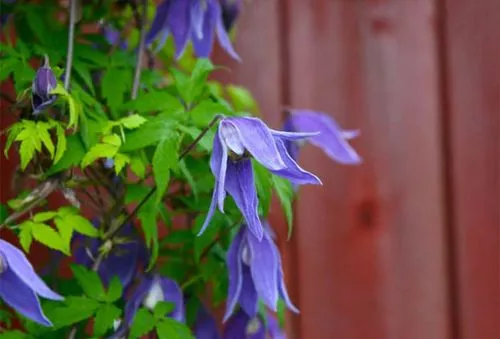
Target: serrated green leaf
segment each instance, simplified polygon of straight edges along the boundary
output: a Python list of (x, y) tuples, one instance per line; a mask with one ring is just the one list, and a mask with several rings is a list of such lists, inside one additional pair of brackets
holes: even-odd
[(24, 170), (28, 164), (35, 155), (35, 151), (41, 151), (41, 147), (42, 145), (40, 137), (37, 132), (36, 123), (29, 121), (23, 121), (23, 130), (16, 136), (15, 140), (21, 142), (19, 151), (21, 160), (21, 169)]
[(125, 166), (126, 164), (130, 163), (131, 160), (130, 157), (122, 153), (117, 153), (114, 158), (114, 163), (115, 173), (118, 174), (120, 173)]
[(175, 308), (175, 304), (171, 302), (163, 301), (159, 301), (155, 306), (153, 312), (154, 317), (158, 319), (161, 319), (167, 316), (167, 314), (172, 312)]
[(41, 223), (32, 223), (32, 235), (34, 239), (48, 247), (52, 249), (58, 250), (62, 252), (67, 255), (70, 255), (70, 250), (61, 237), (61, 235), (48, 225)]
[(168, 183), (170, 176), (170, 170), (177, 166), (178, 157), (177, 150), (177, 138), (173, 138), (165, 139), (161, 140), (157, 147), (153, 157), (152, 165), (155, 181), (157, 188), (156, 202), (159, 203), (162, 199), (163, 195), (167, 189)]
[[(67, 144), (66, 150), (64, 151), (60, 160), (56, 162), (58, 156), (58, 152), (57, 150), (54, 163), (45, 173), (45, 175), (49, 176), (74, 166), (78, 165), (82, 160), (86, 153), (85, 148), (81, 140), (79, 135), (71, 135), (66, 138)], [(59, 142), (58, 144), (58, 150), (59, 148)]]
[(140, 149), (155, 144), (162, 139), (169, 138), (174, 133), (176, 133), (177, 123), (171, 119), (163, 117), (156, 117), (149, 120), (137, 129), (127, 133), (125, 141), (119, 150), (123, 152), (128, 152)]
[(102, 143), (113, 145), (119, 147), (122, 143), (122, 141), (120, 137), (116, 134), (109, 134), (111, 135), (107, 135), (102, 138)]
[(164, 91), (151, 91), (151, 92), (140, 94), (138, 98), (123, 105), (120, 109), (126, 111), (131, 111), (144, 114), (145, 113), (155, 112), (167, 110), (174, 110), (181, 109), (182, 106), (178, 99), (168, 93)]
[(289, 181), (275, 175), (272, 175), (272, 180), (274, 188), (276, 191), (287, 220), (288, 226), (288, 238), (292, 237), (291, 236), (293, 225), (293, 214), (292, 205), (294, 194), (293, 188)]
[(56, 217), (55, 219), (54, 217), (54, 222), (58, 230), (65, 247), (66, 248), (70, 249), (72, 236), (73, 236), (73, 227), (67, 223), (61, 218), (60, 217)]
[(141, 337), (146, 334), (153, 330), (155, 325), (155, 320), (152, 314), (146, 309), (140, 308), (136, 313), (133, 319), (133, 322), (129, 334), (129, 338), (136, 338)]
[(71, 269), (75, 278), (82, 289), (87, 296), (93, 299), (101, 301), (106, 301), (106, 294), (100, 279), (97, 273), (84, 267), (80, 265), (71, 265)]
[(110, 281), (108, 288), (107, 295), (106, 299), (108, 303), (111, 303), (117, 301), (121, 296), (123, 292), (123, 288), (119, 278), (118, 276), (113, 276)]
[(13, 124), (8, 130), (8, 135), (6, 143), (4, 150), (4, 154), (7, 159), (8, 157), (8, 152), (12, 144), (15, 140), (19, 134), (24, 128), (22, 121), (21, 122)]
[(109, 67), (103, 76), (101, 85), (102, 95), (105, 98), (108, 105), (113, 111), (123, 103), (124, 95), (129, 88), (130, 82), (130, 75), (128, 70), (116, 68), (117, 67)]
[(142, 160), (139, 156), (132, 156), (130, 159), (130, 168), (133, 173), (138, 177), (141, 179), (145, 179), (146, 170), (146, 166)]
[(50, 132), (49, 134), (48, 130), (50, 127), (50, 125), (44, 122), (38, 122), (36, 125), (36, 129), (38, 133), (38, 136), (43, 144), (49, 152), (50, 155), (53, 160), (54, 157), (55, 147), (51, 139)]
[(80, 215), (68, 215), (64, 217), (63, 222), (70, 226), (76, 231), (84, 235), (91, 237), (98, 237), (99, 233), (98, 229), (94, 227), (92, 223), (87, 219)]
[(51, 319), (56, 329), (71, 325), (82, 321), (88, 319), (94, 315), (94, 314), (100, 306), (99, 302), (86, 297), (65, 297), (65, 304), (46, 311), (46, 315)]
[(146, 119), (140, 115), (136, 114), (133, 114), (126, 117), (120, 119), (120, 122), (125, 128), (129, 129), (133, 129), (137, 128), (143, 124), (148, 120)]
[(189, 339), (193, 338), (193, 337), (189, 329), (185, 324), (178, 322), (173, 319), (168, 318), (164, 318), (163, 320), (159, 322), (156, 326), (156, 331), (158, 335), (159, 339)]
[(83, 157), (81, 166), (84, 168), (93, 163), (96, 159), (110, 157), (108, 158), (113, 158), (118, 151), (118, 146), (109, 144), (96, 144), (91, 148), (87, 154)]
[(25, 252), (29, 253), (30, 247), (33, 239), (32, 234), (32, 226), (31, 228), (32, 223), (30, 222), (25, 222), (20, 225), (19, 241), (21, 245), (21, 246)]
[(95, 315), (93, 327), (94, 335), (99, 337), (104, 335), (113, 325), (113, 323), (122, 313), (121, 309), (111, 304), (103, 304), (97, 311)]
[[(56, 151), (54, 157), (54, 161), (53, 163), (55, 164), (59, 162), (63, 156), (66, 150), (67, 146), (67, 141), (65, 133), (65, 131), (62, 126), (58, 123), (56, 123), (56, 130), (57, 142)], [(73, 152), (73, 150), (70, 151)]]
[(45, 222), (54, 218), (58, 213), (54, 211), (49, 211), (45, 212), (41, 212), (34, 215), (32, 219), (35, 223), (41, 223)]

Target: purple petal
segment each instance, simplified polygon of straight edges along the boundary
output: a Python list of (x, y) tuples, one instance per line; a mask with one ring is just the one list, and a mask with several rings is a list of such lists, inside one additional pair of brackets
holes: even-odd
[(173, 281), (173, 280), (162, 277), (159, 277), (160, 284), (163, 292), (164, 297), (164, 301), (172, 302), (175, 306), (173, 311), (168, 316), (180, 322), (185, 322), (185, 316), (183, 296), (182, 291), (176, 282)]
[(285, 178), (289, 180), (295, 184), (317, 184), (322, 185), (321, 181), (318, 177), (311, 173), (302, 169), (288, 153), (284, 144), (283, 141), (276, 137), (276, 145), (280, 154), (286, 165), (286, 167), (282, 169), (278, 170), (272, 170), (271, 172), (275, 174)]
[(283, 140), (289, 140), (293, 141), (306, 139), (320, 134), (320, 132), (297, 132), (285, 131), (281, 131), (270, 129), (272, 135), (278, 137)]
[(52, 326), (52, 324), (48, 318), (44, 315), (37, 296), (31, 288), (14, 273), (10, 268), (0, 274), (0, 296), (4, 301), (7, 304), (26, 317), (36, 322), (45, 326)]
[(224, 329), (223, 335), (223, 339), (246, 339), (246, 328), (248, 323), (250, 319), (244, 312), (240, 310), (233, 316), (229, 320), (226, 325)]
[(224, 317), (224, 322), (230, 317), (239, 299), (243, 283), (241, 255), (242, 245), (244, 230), (240, 229), (233, 239), (233, 240), (227, 252), (227, 259), (226, 259), (228, 270), (229, 280), (229, 284), (227, 297), (226, 304), (226, 309)]
[(278, 283), (279, 295), (284, 302), (288, 309), (289, 309), (295, 313), (300, 313), (299, 309), (293, 304), (288, 294), (285, 283), (284, 278), (281, 256), (277, 247), (275, 245), (274, 247), (275, 254), (278, 261), (279, 268), (278, 273)]
[(279, 326), (279, 324), (275, 317), (271, 315), (267, 314), (267, 330), (270, 336), (270, 338), (275, 339), (286, 339), (286, 336), (282, 329)]
[(134, 291), (132, 295), (126, 304), (125, 309), (125, 316), (124, 314), (125, 321), (121, 323), (126, 327), (130, 326), (137, 311), (150, 289), (153, 284), (153, 279), (150, 277), (144, 276), (140, 283)]
[(191, 7), (190, 12), (191, 26), (194, 36), (199, 39), (202, 39), (204, 34), (203, 30), (205, 18), (205, 8), (206, 4), (202, 1), (196, 0), (191, 0)]
[(292, 122), (297, 131), (304, 132), (321, 131), (319, 135), (315, 136), (310, 139), (311, 143), (322, 149), (330, 158), (342, 164), (360, 164), (362, 160), (355, 150), (350, 146), (347, 140), (352, 138), (359, 132), (355, 131), (343, 131), (333, 119), (326, 114), (305, 110), (295, 110), (291, 112)]
[(241, 59), (234, 49), (224, 26), (223, 18), (221, 9), (218, 0), (209, 0), (209, 7), (211, 6), (213, 11), (212, 14), (215, 20), (216, 24), (216, 31), (219, 42), (222, 48), (234, 59), (241, 62)]
[(212, 196), (211, 202), (204, 222), (202, 226), (197, 234), (197, 236), (201, 236), (204, 232), (210, 223), (211, 220), (214, 214), (216, 206), (218, 195), (219, 197), (218, 184), (216, 179), (216, 182)]
[(194, 329), (196, 339), (221, 339), (218, 331), (217, 324), (214, 318), (207, 310), (202, 304), (198, 311), (195, 326), (195, 331)]
[(278, 281), (279, 263), (276, 254), (275, 245), (267, 233), (261, 240), (256, 239), (251, 232), (247, 232), (246, 237), (250, 252), (250, 268), (256, 291), (259, 296), (268, 307), (274, 311), (277, 309), (278, 293)]
[(39, 295), (45, 298), (53, 300), (63, 300), (64, 298), (50, 289), (40, 277), (36, 273), (24, 254), (17, 248), (4, 240), (0, 239), (0, 254), (3, 254), (9, 268), (18, 278), (32, 290)]
[(168, 22), (168, 27), (173, 36), (175, 44), (176, 50), (176, 58), (180, 58), (184, 51), (188, 41), (190, 34), (191, 29), (190, 18), (190, 1), (186, 0), (181, 1), (171, 1), (170, 10), (169, 8), (167, 20)]
[(139, 251), (139, 244), (136, 242), (129, 242), (131, 243), (122, 244), (115, 247), (102, 263), (98, 272), (106, 287), (114, 276), (118, 276), (123, 287), (126, 288), (131, 281), (136, 270)]
[(250, 230), (251, 230), (258, 239), (262, 239), (263, 233), (263, 228), (258, 215), (258, 203), (254, 180), (254, 176), (250, 159), (246, 159), (235, 162), (231, 161), (228, 162), (226, 181), (226, 189), (233, 198), (237, 206), (242, 213)]
[[(227, 124), (234, 126), (237, 129), (239, 140), (244, 146), (255, 158), (258, 161), (270, 170), (277, 170), (285, 168), (285, 164), (279, 153), (274, 140), (275, 140), (267, 126), (258, 118), (243, 117), (245, 118), (237, 117), (239, 118), (227, 118), (222, 120), (220, 124), (220, 128), (226, 128)], [(230, 141), (226, 140), (230, 147)]]
[(157, 6), (156, 12), (154, 17), (153, 22), (146, 36), (146, 45), (150, 45), (154, 39), (155, 39), (159, 32), (167, 28), (167, 19), (170, 6), (171, 0), (165, 0)]
[(256, 316), (258, 309), (258, 297), (251, 274), (250, 268), (243, 264), (242, 271), (242, 287), (239, 299), (239, 303), (242, 308), (246, 314), (252, 317)]
[(202, 26), (199, 27), (200, 31), (199, 34), (193, 34), (192, 39), (192, 43), (195, 50), (197, 56), (201, 58), (208, 58), (212, 51), (213, 41), (214, 37), (214, 33), (215, 21), (213, 15), (213, 8), (209, 5), (204, 14), (204, 18), (202, 22)]

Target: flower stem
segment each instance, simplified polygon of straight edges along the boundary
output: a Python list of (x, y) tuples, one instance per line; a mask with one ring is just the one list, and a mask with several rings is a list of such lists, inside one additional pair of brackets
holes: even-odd
[[(135, 68), (133, 84), (131, 94), (131, 99), (133, 100), (137, 98), (138, 93), (140, 84), (140, 80), (142, 68), (143, 58), (145, 48), (145, 44), (147, 20), (147, 0), (142, 0), (142, 12), (140, 18), (137, 16), (136, 24), (140, 31), (140, 37), (136, 63)], [(132, 1), (135, 11), (135, 13), (137, 9), (134, 1)]]
[(70, 83), (71, 76), (71, 72), (73, 60), (74, 41), (74, 37), (76, 18), (76, 10), (77, 0), (69, 0), (69, 25), (68, 46), (66, 60), (66, 65), (64, 83), (64, 87), (66, 91), (68, 91)]

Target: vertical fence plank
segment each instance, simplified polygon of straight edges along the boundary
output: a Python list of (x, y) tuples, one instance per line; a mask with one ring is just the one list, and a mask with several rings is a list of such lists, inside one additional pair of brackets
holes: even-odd
[(301, 161), (305, 167), (316, 172), (324, 181), (324, 187), (307, 187), (302, 190), (298, 206), (295, 238), (300, 256), (297, 269), (300, 277), (301, 338), (348, 338), (441, 339), (450, 338), (448, 301), (440, 134), (439, 89), (433, 20), (435, 13), (432, 1), (407, 1), (395, 0), (377, 1), (289, 0), (290, 24), (287, 31), (290, 47), (290, 96), (292, 106), (313, 108), (329, 112), (346, 128), (360, 127), (363, 135), (354, 143), (366, 160), (360, 168), (344, 167), (328, 161), (322, 153), (306, 145)]
[(451, 157), (451, 166), (452, 184), (451, 191), (455, 246), (458, 287), (459, 324), (461, 331), (460, 339), (493, 339), (500, 338), (500, 2), (496, 0), (475, 1), (471, 0), (445, 0), (446, 26), (445, 39), (449, 109), (448, 115)]

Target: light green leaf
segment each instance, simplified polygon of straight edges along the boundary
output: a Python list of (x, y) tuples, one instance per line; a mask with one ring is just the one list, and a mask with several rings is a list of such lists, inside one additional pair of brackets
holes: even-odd
[(15, 140), (19, 134), (24, 128), (24, 125), (22, 121), (12, 125), (8, 130), (8, 135), (6, 143), (4, 150), (4, 154), (7, 159), (8, 157), (8, 152), (12, 144)]
[(178, 157), (177, 150), (177, 138), (173, 137), (175, 138), (164, 139), (159, 143), (154, 154), (152, 163), (155, 182), (157, 186), (157, 190), (156, 201), (158, 204), (162, 199), (163, 195), (167, 189), (168, 183), (170, 176), (170, 171), (173, 167), (177, 166)]
[(25, 252), (29, 253), (30, 247), (33, 239), (32, 234), (32, 226), (31, 228), (32, 223), (28, 221), (29, 222), (25, 222), (20, 225), (19, 241), (21, 245), (21, 246)]
[(288, 238), (292, 237), (291, 236), (293, 225), (293, 214), (292, 205), (294, 194), (293, 188), (289, 181), (275, 175), (272, 175), (272, 180), (274, 188), (276, 191), (282, 207), (284, 211), (288, 224)]
[(148, 120), (146, 119), (140, 115), (137, 114), (133, 114), (128, 116), (121, 119), (120, 118), (120, 122), (125, 128), (129, 129), (133, 129), (137, 128), (143, 124)]
[[(198, 143), (198, 145), (202, 147), (205, 151), (211, 152), (212, 148), (213, 139), (215, 132), (211, 130), (209, 130), (201, 139)], [(198, 128), (193, 126), (189, 126), (179, 125), (178, 128), (183, 132), (187, 134), (194, 140), (199, 136), (202, 131), (202, 130)]]
[(83, 157), (81, 166), (84, 168), (93, 163), (96, 159), (109, 157), (113, 158), (118, 151), (118, 147), (116, 145), (106, 144), (96, 144), (91, 148), (87, 154)]
[(68, 215), (64, 217), (63, 221), (73, 228), (73, 229), (82, 234), (91, 237), (98, 237), (99, 233), (98, 229), (94, 227), (92, 223), (87, 219), (80, 215)]
[(122, 312), (121, 309), (111, 304), (104, 304), (97, 310), (94, 321), (93, 328), (95, 336), (101, 337), (113, 326), (113, 322), (120, 316)]
[(57, 161), (59, 149), (60, 149), (59, 140), (58, 143), (54, 163), (44, 174), (48, 176), (56, 173), (77, 165), (81, 162), (86, 153), (85, 148), (81, 140), (79, 135), (71, 135), (64, 139), (67, 141), (67, 147), (60, 147), (66, 149), (64, 150), (61, 159)]
[(249, 90), (241, 86), (233, 85), (226, 85), (226, 89), (230, 97), (234, 107), (236, 111), (249, 111), (254, 112), (258, 111), (258, 107), (256, 102)]
[(29, 121), (24, 121), (23, 125), (24, 129), (18, 134), (15, 140), (21, 142), (19, 153), (21, 158), (21, 169), (24, 170), (28, 164), (35, 155), (35, 151), (41, 151), (41, 147), (42, 145), (40, 137), (37, 132), (36, 123)]
[(106, 301), (106, 296), (103, 286), (97, 272), (88, 269), (83, 266), (79, 265), (71, 265), (71, 269), (75, 278), (82, 289), (87, 296), (93, 299), (101, 301)]
[(138, 128), (126, 134), (126, 139), (120, 150), (123, 152), (128, 152), (136, 150), (155, 144), (160, 140), (166, 138), (170, 138), (171, 134), (175, 133), (177, 127), (177, 123), (170, 119), (163, 117), (156, 117), (149, 120)]
[(102, 143), (113, 145), (119, 147), (122, 143), (122, 141), (120, 137), (116, 134), (109, 134), (111, 135), (107, 135), (102, 138)]
[(68, 248), (68, 252), (70, 250), (72, 235), (73, 237), (73, 227), (67, 223), (61, 218), (60, 217), (56, 217), (55, 219), (54, 217), (54, 222), (58, 230), (65, 247), (66, 248)]
[(57, 212), (52, 211), (49, 211), (45, 212), (40, 212), (33, 216), (32, 220), (36, 223), (42, 223), (52, 219), (57, 215)]
[(32, 234), (34, 239), (52, 249), (58, 250), (62, 252), (67, 255), (70, 255), (70, 250), (65, 244), (59, 233), (49, 226), (45, 224), (41, 223), (32, 223)]
[(132, 325), (130, 331), (129, 338), (136, 338), (141, 337), (146, 334), (153, 330), (155, 324), (155, 320), (152, 314), (146, 309), (140, 308), (134, 316)]
[(119, 278), (118, 276), (113, 276), (110, 281), (108, 288), (107, 295), (107, 302), (110, 303), (117, 301), (121, 296), (123, 292), (123, 288)]
[(146, 166), (142, 160), (139, 156), (132, 156), (130, 159), (130, 168), (133, 173), (138, 177), (143, 180), (145, 177), (146, 170)]
[(129, 164), (131, 160), (129, 156), (122, 153), (117, 153), (114, 158), (114, 163), (115, 173), (118, 174), (119, 174), (128, 162)]
[(39, 137), (44, 146), (46, 147), (50, 154), (51, 158), (54, 158), (55, 147), (51, 139), (50, 132), (49, 134), (48, 130), (50, 127), (47, 123), (43, 122), (39, 122), (36, 124), (36, 128)]
[[(63, 156), (66, 150), (67, 146), (67, 141), (65, 133), (65, 131), (62, 126), (58, 123), (56, 123), (56, 127), (57, 143), (56, 150), (54, 158), (54, 164), (58, 163), (61, 159)], [(75, 151), (72, 148), (71, 152)]]
[(101, 85), (102, 95), (105, 98), (108, 105), (112, 110), (114, 110), (123, 103), (124, 95), (129, 88), (130, 82), (130, 76), (129, 71), (125, 69), (121, 69), (114, 67), (109, 67), (103, 76)]
[(83, 296), (81, 297), (65, 297), (65, 304), (46, 311), (46, 315), (51, 319), (56, 329), (68, 326), (82, 321), (92, 317), (100, 306), (99, 302)]

